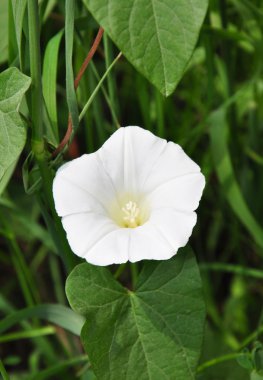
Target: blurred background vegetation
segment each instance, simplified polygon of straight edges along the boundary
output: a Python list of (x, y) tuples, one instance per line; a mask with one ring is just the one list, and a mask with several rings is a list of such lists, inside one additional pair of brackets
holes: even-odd
[[(137, 72), (124, 57), (119, 60), (95, 98), (65, 156), (66, 160), (97, 149), (119, 125), (138, 125), (150, 130), (159, 136), (181, 144), (185, 150), (201, 167), (206, 177), (207, 184), (198, 212), (198, 222), (190, 241), (200, 264), (207, 307), (206, 334), (197, 378), (201, 380), (254, 380), (263, 378), (252, 369), (263, 370), (263, 351), (261, 347), (263, 328), (262, 302), (263, 298), (263, 196), (263, 4), (261, 0), (210, 0), (208, 13), (196, 49), (183, 78), (172, 96), (165, 98)], [(30, 163), (30, 138), (10, 181), (0, 198), (0, 314), (3, 318), (24, 308), (49, 303), (67, 305), (64, 290), (66, 272), (47, 225), (49, 216), (39, 205), (39, 195), (34, 190), (37, 174)], [(20, 320), (18, 315), (18, 322), (0, 335), (0, 355), (2, 376), (5, 368), (11, 379), (92, 379), (93, 375), (86, 361), (79, 339), (65, 330), (45, 321), (45, 316)], [(48, 92), (45, 71), (57, 66), (57, 83), (48, 83), (57, 95), (59, 141), (67, 129), (68, 112), (65, 88), (65, 49), (63, 36), (65, 4), (62, 0), (44, 0), (40, 2), (41, 24), (41, 41), (44, 91)], [(78, 105), (82, 108), (108, 65), (119, 52), (105, 34), (103, 40), (77, 91)], [(77, 1), (74, 42), (74, 72), (77, 73), (98, 31), (98, 26), (81, 1)], [(11, 65), (19, 66), (18, 51), (14, 35), (12, 1), (2, 0), (0, 4), (0, 57), (1, 71)], [(25, 12), (22, 42), (24, 72), (29, 74), (27, 16)], [(47, 140), (51, 150), (58, 140), (47, 131)], [(129, 284), (129, 275), (124, 271), (123, 282)], [(61, 157), (55, 164), (54, 169), (62, 163)]]

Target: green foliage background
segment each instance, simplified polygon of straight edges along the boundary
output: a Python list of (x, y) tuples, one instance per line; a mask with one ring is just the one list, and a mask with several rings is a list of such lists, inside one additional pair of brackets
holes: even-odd
[[(81, 122), (70, 147), (65, 153), (65, 159), (71, 159), (83, 153), (95, 151), (119, 125), (139, 125), (152, 131), (159, 136), (180, 143), (185, 150), (201, 167), (206, 177), (207, 184), (198, 212), (198, 222), (190, 241), (199, 263), (207, 310), (207, 318), (203, 348), (196, 378), (202, 380), (253, 380), (262, 378), (262, 320), (263, 278), (262, 260), (263, 254), (263, 174), (263, 5), (261, 0), (210, 0), (207, 12), (193, 56), (188, 63), (186, 59), (168, 93), (158, 81), (158, 74), (152, 77), (146, 71), (139, 70), (153, 82), (154, 86), (132, 66), (129, 53), (117, 61), (90, 105)], [(99, 26), (85, 6), (89, 7), (97, 20), (96, 1), (75, 1), (75, 21), (74, 26), (70, 1), (46, 0), (39, 1), (42, 73), (37, 66), (37, 51), (30, 49), (33, 26), (26, 0), (5, 0), (0, 2), (0, 56), (1, 72), (14, 65), (35, 82), (41, 73), (46, 108), (42, 109), (38, 89), (32, 86), (15, 114), (21, 124), (27, 125), (28, 135), (27, 141), (19, 141), (19, 149), (9, 162), (4, 150), (5, 144), (1, 130), (0, 150), (1, 166), (6, 160), (5, 173), (0, 183), (0, 269), (1, 273), (0, 308), (0, 369), (3, 379), (95, 379), (78, 337), (84, 321), (82, 317), (70, 310), (66, 300), (64, 286), (68, 272), (78, 261), (72, 256), (52, 206), (49, 186), (54, 171), (63, 161), (61, 154), (55, 161), (50, 155), (65, 133), (70, 109), (74, 127), (78, 126), (78, 110), (82, 109), (102, 76), (119, 51), (106, 33), (96, 55), (86, 71), (75, 96), (73, 80), (90, 48)], [(121, 283), (132, 288), (132, 277), (129, 268), (125, 268), (120, 277)], [(44, 123), (37, 130), (31, 127), (42, 114)], [(175, 92), (166, 99), (159, 90), (170, 94), (178, 82)], [(118, 36), (118, 29), (109, 33), (114, 41)], [(25, 143), (25, 147), (15, 168), (16, 161)], [(158, 52), (150, 54), (158, 61)], [(125, 50), (122, 40), (117, 46)], [(32, 154), (32, 148), (37, 159), (37, 165)], [(0, 118), (2, 112), (0, 96)], [(45, 143), (45, 154), (41, 151)]]

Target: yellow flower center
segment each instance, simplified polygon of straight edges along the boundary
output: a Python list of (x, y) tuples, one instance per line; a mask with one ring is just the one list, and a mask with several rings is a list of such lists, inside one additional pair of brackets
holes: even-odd
[(140, 210), (136, 202), (130, 201), (128, 203), (127, 202), (123, 208), (122, 206), (124, 224), (128, 227), (130, 228), (134, 228), (140, 225), (139, 214), (140, 214)]
[(145, 198), (146, 197), (131, 194), (127, 193), (120, 196), (111, 203), (108, 209), (109, 217), (119, 226), (123, 228), (134, 228), (138, 227), (142, 225), (149, 219), (150, 209), (148, 203)]

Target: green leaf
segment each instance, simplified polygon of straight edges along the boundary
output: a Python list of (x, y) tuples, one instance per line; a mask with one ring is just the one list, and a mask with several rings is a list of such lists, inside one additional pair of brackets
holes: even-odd
[(16, 68), (13, 67), (6, 70), (0, 74), (0, 140), (1, 144), (0, 157), (0, 183), (2, 178), (6, 182), (6, 177), (12, 169), (12, 167), (17, 160), (24, 146), (26, 139), (26, 127), (24, 122), (18, 112), (18, 108), (25, 92), (26, 92), (30, 85), (31, 79), (23, 74)]
[(169, 261), (152, 261), (146, 262), (138, 280), (136, 291), (130, 291), (119, 284), (113, 277), (109, 270), (103, 267), (96, 267), (86, 263), (78, 265), (67, 278), (66, 291), (69, 302), (73, 309), (84, 315), (87, 319), (81, 333), (82, 341), (91, 361), (95, 374), (100, 380), (109, 379), (153, 379), (194, 379), (196, 366), (198, 361), (202, 342), (205, 313), (205, 309), (198, 267), (194, 257), (190, 250), (186, 248)]
[(140, 72), (166, 96), (170, 95), (174, 90), (183, 75), (184, 71), (191, 56), (198, 38), (199, 32), (206, 13), (208, 2), (207, 0), (161, 0), (139, 0), (141, 1), (127, 0), (124, 2), (117, 0), (83, 0), (85, 4), (94, 17), (105, 30), (130, 62)]
[(239, 354), (241, 355), (237, 357), (237, 361), (240, 366), (250, 371), (252, 371), (254, 367), (252, 362), (250, 353), (248, 349), (246, 348)]
[(262, 375), (263, 375), (263, 347), (261, 343), (257, 342), (256, 341), (254, 349), (252, 351), (252, 358), (254, 365), (254, 369), (255, 367), (256, 371)]
[(0, 1), (0, 64), (1, 64), (6, 61), (7, 61), (8, 57), (8, 0), (3, 0), (5, 1)]

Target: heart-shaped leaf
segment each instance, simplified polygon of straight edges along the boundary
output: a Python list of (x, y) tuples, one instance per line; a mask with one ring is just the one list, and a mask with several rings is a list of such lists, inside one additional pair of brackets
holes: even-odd
[[(31, 79), (23, 74), (16, 68), (13, 67), (6, 70), (0, 74), (0, 142), (1, 146), (0, 153), (0, 182), (2, 178), (6, 185), (6, 177), (10, 176), (10, 171), (14, 166), (24, 146), (26, 139), (26, 127), (24, 122), (18, 113), (18, 109), (24, 94), (30, 86)], [(1, 186), (1, 190), (3, 190), (3, 186)]]
[(198, 38), (200, 29), (206, 13), (208, 2), (207, 0), (130, 0), (123, 1), (116, 0), (83, 0), (87, 7), (97, 21), (105, 30), (123, 53), (136, 69), (140, 72), (166, 96), (171, 94), (180, 80), (191, 56)]
[(182, 380), (195, 378), (195, 370), (199, 357), (202, 342), (205, 313), (205, 309), (198, 267), (194, 257), (189, 249), (184, 249), (171, 260), (158, 262), (154, 261), (146, 262), (139, 278), (137, 287), (135, 291), (130, 291), (119, 284), (113, 277), (109, 270), (103, 267), (96, 267), (86, 263), (78, 265), (68, 277), (66, 285), (66, 293), (72, 308), (87, 318), (81, 334), (82, 340), (98, 379), (125, 379), (129, 380), (140, 379), (175, 379)]

